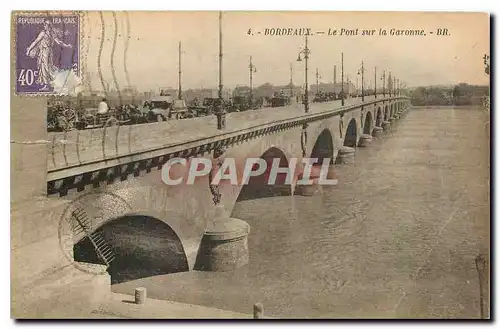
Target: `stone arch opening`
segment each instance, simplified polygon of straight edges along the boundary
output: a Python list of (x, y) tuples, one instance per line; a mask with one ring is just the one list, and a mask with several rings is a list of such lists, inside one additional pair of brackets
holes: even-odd
[(368, 111), (365, 118), (363, 130), (363, 134), (366, 134), (371, 135), (373, 128), (373, 120), (372, 115), (370, 111)]
[(330, 164), (334, 163), (333, 162), (334, 147), (333, 146), (333, 138), (332, 134), (329, 129), (324, 129), (318, 136), (311, 152), (311, 158), (319, 159), (315, 165), (320, 167), (323, 163), (323, 159), (330, 159)]
[[(107, 270), (111, 277), (112, 284), (158, 275), (189, 271), (187, 257), (180, 239), (174, 230), (166, 223), (154, 217), (141, 215), (126, 215), (107, 222), (94, 231), (93, 236), (101, 237), (92, 239), (97, 245), (102, 246), (101, 239), (113, 253), (114, 258)], [(75, 261), (99, 264), (105, 264), (97, 255), (96, 247), (88, 237), (83, 237), (73, 248)], [(107, 248), (98, 247), (102, 250)]]
[(389, 117), (389, 110), (388, 105), (385, 106), (384, 115), (384, 121), (388, 121)]
[(355, 119), (351, 119), (347, 127), (346, 131), (343, 145), (346, 146), (355, 148), (357, 144), (357, 134), (356, 121)]
[(381, 127), (383, 120), (383, 116), (381, 108), (379, 107), (377, 111), (376, 120), (376, 125), (377, 127)]
[(391, 104), (390, 107), (390, 117), (393, 117), (394, 111), (394, 104)]
[(334, 154), (333, 137), (331, 133), (328, 129), (324, 129), (317, 138), (311, 153), (311, 158), (318, 158), (318, 165), (321, 165), (323, 163), (323, 159), (328, 158), (332, 161)]
[[(262, 154), (260, 158), (265, 160), (267, 164), (266, 171), (260, 175), (250, 177), (248, 184), (244, 185), (241, 190), (236, 201), (236, 202), (240, 201), (270, 197), (279, 196), (287, 196), (292, 194), (292, 185), (286, 183), (286, 173), (277, 173), (275, 184), (269, 184), (269, 178), (274, 159), (279, 159), (279, 168), (289, 168), (289, 162), (283, 151), (275, 147), (271, 147)], [(258, 165), (256, 164), (253, 169), (257, 169)]]

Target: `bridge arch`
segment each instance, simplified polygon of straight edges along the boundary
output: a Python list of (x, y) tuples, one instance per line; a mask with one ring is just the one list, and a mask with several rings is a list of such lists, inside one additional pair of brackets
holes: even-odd
[(381, 127), (382, 124), (384, 120), (383, 119), (383, 115), (381, 107), (378, 107), (376, 114), (376, 125), (377, 127)]
[(357, 119), (353, 118), (349, 121), (346, 131), (343, 145), (345, 146), (352, 147), (356, 147), (357, 143), (357, 125), (356, 120)]
[(364, 122), (363, 133), (363, 134), (367, 134), (371, 135), (373, 128), (373, 119), (371, 111), (368, 111), (366, 114)]
[[(268, 182), (269, 176), (274, 159), (279, 159), (279, 168), (289, 168), (289, 160), (283, 150), (275, 146), (271, 146), (259, 157), (267, 162), (267, 166), (266, 170), (262, 175), (250, 177), (248, 184), (243, 185), (239, 192), (236, 202), (240, 201), (277, 196), (286, 196), (292, 194), (292, 184), (285, 184), (286, 174), (282, 173), (278, 173), (276, 180), (274, 185), (269, 185)], [(256, 168), (259, 165), (255, 165)]]
[(312, 150), (310, 158), (318, 158), (318, 164), (322, 164), (324, 158), (329, 158), (331, 163), (333, 163), (334, 153), (334, 147), (333, 136), (331, 132), (328, 128), (324, 128), (321, 132), (316, 139), (314, 146)]
[(385, 105), (384, 114), (384, 121), (388, 121), (389, 117), (389, 110), (388, 105)]
[[(105, 222), (93, 231), (93, 236), (100, 235), (112, 251), (115, 257), (108, 269), (113, 284), (151, 276), (189, 271), (189, 266), (186, 252), (180, 238), (170, 225), (156, 217), (148, 215), (131, 213)], [(103, 263), (98, 257), (95, 248), (88, 237), (84, 237), (74, 245), (74, 260), (93, 263)]]

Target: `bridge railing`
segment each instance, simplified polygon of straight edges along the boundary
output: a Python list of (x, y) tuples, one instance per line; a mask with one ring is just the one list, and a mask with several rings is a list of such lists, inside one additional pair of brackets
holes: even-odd
[(49, 142), (47, 146), (48, 158), (48, 181), (55, 180), (74, 175), (132, 162), (149, 159), (171, 153), (180, 152), (181, 157), (183, 151), (190, 148), (205, 147), (229, 138), (244, 138), (253, 132), (280, 126), (300, 125), (305, 122), (310, 122), (319, 120), (358, 108), (362, 105), (367, 106), (377, 103), (407, 99), (405, 96), (388, 97), (375, 99), (373, 95), (365, 97), (365, 102), (361, 103), (361, 97), (346, 99), (344, 107), (340, 106), (340, 101), (320, 103), (312, 103), (310, 107), (310, 113), (305, 114), (301, 104), (279, 108), (272, 108), (228, 114), (227, 127), (224, 131), (217, 130), (215, 117), (206, 117), (159, 123), (154, 123), (138, 125), (116, 126), (98, 129), (84, 130), (76, 130), (58, 133), (49, 133)]

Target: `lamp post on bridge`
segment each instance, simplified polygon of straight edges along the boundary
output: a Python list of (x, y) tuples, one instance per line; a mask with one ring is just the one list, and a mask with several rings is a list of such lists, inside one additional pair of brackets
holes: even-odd
[(225, 110), (223, 106), (223, 95), (222, 97), (223, 89), (222, 71), (223, 59), (222, 34), (222, 12), (219, 12), (219, 80), (218, 99), (217, 110), (216, 114), (217, 118), (217, 129), (222, 130), (225, 128), (226, 120), (226, 114)]
[(308, 86), (308, 61), (310, 53), (310, 49), (308, 47), (308, 37), (306, 34), (305, 39), (305, 47), (299, 51), (297, 61), (300, 62), (302, 61), (301, 56), (302, 53), (304, 55), (305, 67), (305, 88), (304, 103), (304, 107), (305, 113), (309, 113), (309, 107)]
[(316, 94), (319, 94), (319, 78), (321, 78), (320, 74), (319, 76), (319, 71), (317, 67), (316, 72)]
[(179, 65), (178, 72), (178, 98), (179, 100), (182, 99), (182, 86), (181, 79), (182, 75), (181, 64), (181, 56), (182, 52), (181, 47), (181, 42), (179, 42), (178, 47), (178, 67)]
[(387, 71), (383, 70), (383, 74), (382, 75), (381, 80), (383, 80), (383, 97), (385, 98), (386, 91), (385, 87), (386, 89), (386, 72)]
[(252, 60), (252, 56), (250, 56), (249, 63), (249, 70), (250, 82), (249, 80), (250, 86), (250, 103), (253, 104), (253, 73), (257, 73), (255, 65), (253, 65)]
[(344, 89), (344, 66), (343, 55), (343, 51), (341, 54), (341, 104), (343, 107), (345, 103), (344, 98), (345, 100)]
[(390, 98), (392, 94), (392, 76), (390, 71), (389, 74), (387, 81), (388, 79), (387, 83), (387, 87), (389, 95)]
[(358, 72), (358, 75), (361, 75), (361, 90), (362, 102), (364, 102), (364, 71), (365, 71), (364, 67), (364, 63), (362, 60), (361, 64), (361, 68)]

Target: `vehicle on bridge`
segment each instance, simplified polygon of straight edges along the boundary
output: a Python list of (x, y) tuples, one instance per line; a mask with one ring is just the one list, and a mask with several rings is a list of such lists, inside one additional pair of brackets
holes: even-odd
[(291, 104), (291, 100), (290, 97), (280, 94), (281, 95), (276, 95), (271, 98), (270, 101), (271, 107), (280, 107), (287, 106)]
[(313, 101), (314, 102), (326, 102), (331, 101), (337, 99), (336, 96), (336, 94), (332, 92), (323, 92), (319, 91), (321, 92), (316, 93), (314, 98)]
[(142, 116), (140, 112), (128, 105), (123, 106), (113, 109), (109, 109), (107, 113), (103, 114), (99, 114), (97, 108), (85, 108), (75, 109), (60, 105), (53, 106), (49, 106), (47, 114), (47, 131), (69, 131), (75, 129), (87, 129), (98, 128), (116, 125), (143, 123)]
[[(205, 116), (213, 114), (217, 111), (220, 103), (219, 98), (209, 97), (211, 98), (204, 98), (202, 105), (192, 105), (189, 109), (193, 116), (197, 117), (200, 116)], [(226, 110), (226, 112), (234, 112), (234, 109), (231, 103), (223, 99), (222, 102), (222, 108)]]
[(262, 107), (263, 105), (263, 98), (256, 98), (258, 99), (247, 97), (249, 96), (233, 96), (231, 101), (232, 105), (232, 111), (236, 111), (239, 112), (249, 110), (254, 110)]
[(78, 116), (76, 111), (70, 108), (60, 105), (48, 106), (47, 117), (47, 131), (68, 131), (76, 128), (76, 123), (78, 120)]
[(118, 125), (123, 125), (135, 123), (140, 123), (140, 119), (141, 115), (134, 110), (124, 106), (122, 106), (108, 110), (107, 113), (98, 113), (98, 108), (88, 108), (80, 109), (77, 113), (76, 119), (74, 122), (74, 127), (78, 129), (87, 129), (100, 128)]
[(173, 118), (177, 119), (181, 119), (191, 117), (190, 112), (184, 100), (180, 99), (174, 99), (169, 93), (164, 95), (156, 96), (144, 102), (143, 106), (141, 108), (141, 113), (146, 117), (148, 122), (160, 122), (168, 120)]

